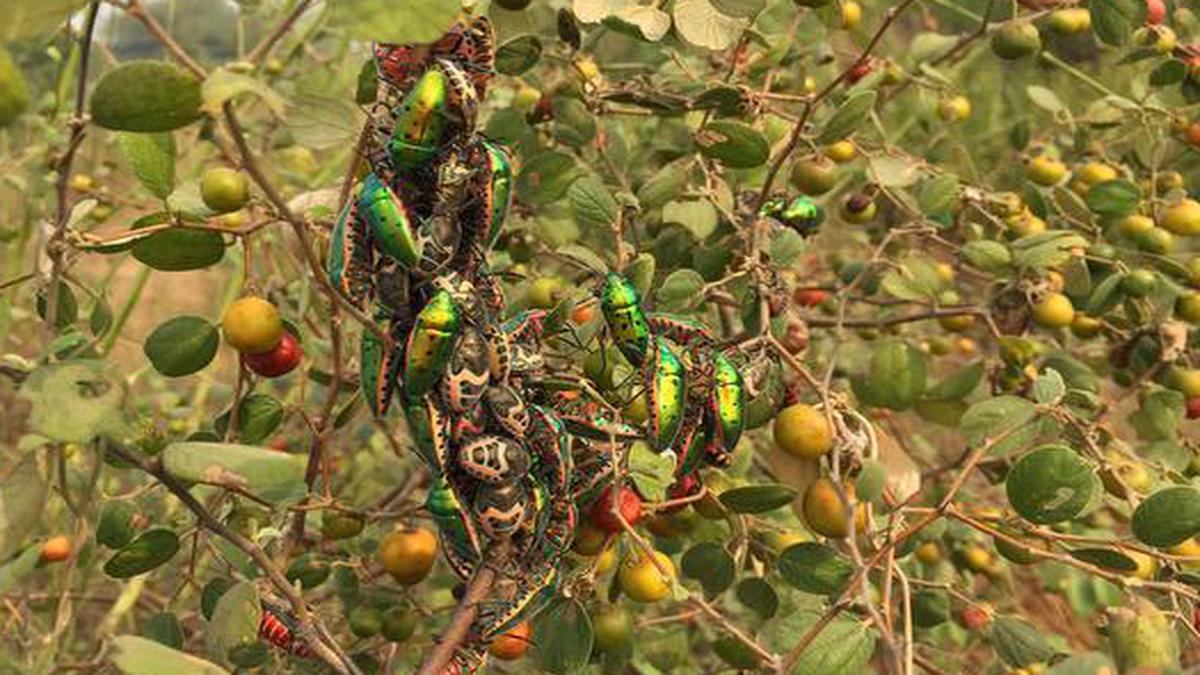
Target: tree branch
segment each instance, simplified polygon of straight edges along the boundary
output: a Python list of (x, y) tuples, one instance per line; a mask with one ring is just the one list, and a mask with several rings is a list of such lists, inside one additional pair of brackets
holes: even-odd
[(441, 675), (453, 658), (455, 653), (466, 641), (472, 623), (478, 615), (480, 603), (488, 596), (496, 582), (498, 574), (497, 568), (510, 556), (510, 542), (502, 540), (487, 550), (482, 558), (483, 562), (473, 575), (459, 604), (455, 611), (447, 628), (436, 645), (427, 655), (416, 675)]

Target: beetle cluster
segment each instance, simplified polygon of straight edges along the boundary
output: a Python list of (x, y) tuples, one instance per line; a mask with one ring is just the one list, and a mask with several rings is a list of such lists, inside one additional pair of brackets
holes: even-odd
[[(445, 557), (455, 572), (466, 580), (485, 562), (497, 569), (499, 580), (472, 626), (470, 643), (457, 652), (450, 672), (472, 672), (484, 662), (483, 646), (536, 611), (557, 589), (561, 564), (576, 529), (576, 503), (589, 501), (611, 475), (615, 454), (635, 439), (646, 438), (656, 451), (675, 450), (679, 458), (675, 490), (690, 495), (700, 488), (695, 472), (704, 463), (724, 465), (743, 430), (746, 392), (741, 375), (705, 326), (687, 319), (644, 312), (631, 282), (617, 274), (608, 275), (598, 295), (610, 336), (629, 362), (640, 369), (650, 411), (645, 431), (557, 391), (551, 383), (569, 381), (573, 374), (545, 357), (551, 313), (531, 309), (509, 317), (501, 285), (486, 263), (510, 206), (514, 171), (507, 151), (475, 131), (476, 110), (492, 72), (493, 36), (486, 18), (459, 24), (432, 46), (378, 44), (374, 48), (380, 91), (368, 156), (369, 172), (358, 184), (332, 231), (327, 271), (333, 286), (358, 308), (372, 308), (379, 330), (364, 332), (360, 354), (360, 383), (371, 411), (381, 419), (395, 403), (402, 409), (415, 449), (433, 477), (425, 506), (437, 524)], [(514, 553), (500, 561), (486, 555), (498, 541)]]

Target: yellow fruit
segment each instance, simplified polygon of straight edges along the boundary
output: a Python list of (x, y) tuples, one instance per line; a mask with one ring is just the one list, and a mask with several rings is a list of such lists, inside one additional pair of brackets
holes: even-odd
[(203, 201), (208, 208), (217, 213), (227, 213), (243, 208), (249, 199), (249, 184), (245, 175), (239, 171), (226, 167), (215, 167), (207, 170), (203, 175), (201, 181), (201, 194)]
[(1144, 580), (1151, 580), (1156, 576), (1159, 566), (1157, 559), (1147, 554), (1138, 551), (1127, 549), (1122, 549), (1122, 553), (1133, 560), (1137, 567), (1130, 575), (1136, 578)]
[[(810, 529), (823, 536), (833, 538), (843, 538), (849, 535), (851, 526), (836, 487), (830, 479), (822, 476), (810, 486), (804, 496), (802, 507), (804, 518)], [(857, 533), (866, 529), (866, 504), (856, 504), (853, 485), (846, 483), (843, 487), (847, 499), (854, 508), (854, 526)]]
[(794, 456), (811, 459), (819, 457), (832, 449), (834, 436), (825, 414), (806, 404), (794, 404), (781, 411), (775, 420), (773, 430), (775, 443), (784, 451)]
[(1103, 327), (1102, 322), (1095, 318), (1080, 312), (1075, 313), (1070, 327), (1073, 334), (1078, 337), (1084, 339), (1090, 338), (1099, 334)]
[(943, 558), (941, 546), (935, 541), (927, 541), (918, 546), (913, 553), (916, 559), (922, 563), (928, 565), (934, 565), (940, 562)]
[(1144, 215), (1134, 214), (1118, 220), (1115, 224), (1117, 231), (1121, 234), (1128, 237), (1136, 237), (1154, 229), (1155, 225), (1154, 220)]
[(673, 564), (669, 556), (659, 551), (653, 551), (653, 560), (641, 550), (632, 550), (621, 562), (617, 580), (624, 594), (636, 602), (651, 603), (664, 599), (670, 595), (675, 572)]
[(1167, 550), (1173, 555), (1193, 559), (1180, 563), (1185, 570), (1194, 571), (1200, 568), (1200, 539), (1194, 537)]
[(565, 283), (559, 277), (540, 277), (531, 284), (529, 291), (529, 301), (534, 307), (544, 309), (552, 309), (562, 300), (566, 292)]
[(975, 319), (974, 315), (968, 314), (959, 314), (957, 315), (939, 317), (938, 322), (943, 329), (950, 332), (961, 332), (970, 328), (974, 323)]
[(596, 557), (595, 564), (595, 571), (597, 575), (603, 575), (613, 569), (617, 562), (616, 546), (610, 546), (605, 549)]
[(578, 554), (586, 556), (594, 556), (600, 553), (604, 550), (604, 545), (607, 539), (607, 534), (601, 530), (589, 524), (584, 523), (580, 525), (575, 534), (572, 545), (572, 549)]
[(1060, 184), (1069, 171), (1064, 163), (1046, 155), (1038, 155), (1030, 160), (1026, 167), (1026, 177), (1036, 184), (1047, 187)]
[(1196, 324), (1200, 322), (1200, 291), (1188, 291), (1180, 295), (1176, 303), (1175, 312), (1177, 317), (1184, 321)]
[(1022, 238), (1040, 234), (1046, 231), (1047, 225), (1045, 221), (1026, 208), (1016, 215), (1009, 217), (1004, 221), (1014, 236), (1018, 238)]
[(523, 85), (514, 93), (513, 104), (514, 108), (522, 112), (527, 112), (532, 109), (542, 99), (542, 92), (535, 88), (527, 85)]
[(780, 554), (785, 550), (793, 545), (806, 542), (811, 541), (811, 537), (804, 533), (800, 532), (786, 532), (770, 531), (764, 537), (764, 544), (776, 554)]
[(1091, 162), (1080, 167), (1076, 173), (1075, 180), (1072, 185), (1072, 189), (1079, 194), (1085, 194), (1092, 185), (1117, 179), (1119, 175), (1116, 169), (1108, 165), (1097, 162)]
[(5, 45), (0, 42), (0, 128), (8, 126), (24, 112), (31, 100), (28, 82), (20, 69), (16, 64)]
[(1090, 11), (1085, 8), (1074, 7), (1056, 10), (1049, 16), (1049, 25), (1051, 29), (1062, 34), (1078, 34), (1090, 30), (1092, 24)]
[(1183, 393), (1186, 398), (1200, 397), (1200, 369), (1194, 368), (1188, 369), (1176, 369), (1171, 375), (1169, 379), (1171, 386)]
[(969, 570), (979, 573), (986, 572), (991, 568), (993, 560), (991, 552), (983, 546), (978, 544), (968, 544), (961, 549), (959, 553), (963, 563)]
[(830, 144), (825, 150), (825, 156), (839, 164), (846, 163), (854, 159), (856, 155), (856, 149), (852, 142), (848, 140), (843, 140)]
[(858, 27), (861, 22), (862, 16), (862, 9), (861, 5), (853, 0), (847, 0), (842, 4), (841, 21), (841, 25), (844, 30), (853, 30)]
[(1161, 226), (1168, 231), (1176, 235), (1187, 236), (1200, 235), (1200, 203), (1192, 199), (1185, 199), (1177, 204), (1168, 207), (1161, 212)]
[(239, 299), (231, 304), (222, 317), (222, 328), (227, 342), (238, 351), (248, 354), (259, 354), (273, 351), (282, 341), (284, 328), (277, 309), (273, 304), (259, 297), (248, 296)]
[(1061, 328), (1069, 326), (1073, 322), (1075, 311), (1070, 299), (1061, 293), (1048, 293), (1034, 306), (1033, 313), (1034, 320), (1038, 325), (1048, 328)]
[(956, 271), (954, 267), (948, 263), (941, 262), (935, 264), (934, 268), (938, 277), (943, 283), (950, 284), (956, 279)]
[(72, 190), (83, 192), (87, 192), (95, 189), (95, 181), (89, 174), (76, 174), (71, 177), (69, 184)]
[(596, 78), (599, 74), (599, 69), (596, 63), (593, 59), (585, 57), (578, 60), (575, 65), (577, 70), (586, 82)]
[(978, 353), (979, 347), (977, 340), (967, 337), (962, 337), (957, 341), (956, 346), (961, 354), (965, 356), (971, 356)]
[(436, 536), (430, 531), (418, 527), (394, 531), (386, 536), (380, 544), (377, 554), (381, 567), (400, 583), (406, 585), (416, 584), (428, 575), (435, 561), (438, 550), (438, 542)]
[(944, 98), (938, 105), (938, 116), (944, 121), (953, 123), (963, 121), (970, 117), (972, 110), (972, 106), (970, 101), (967, 97), (960, 95)]

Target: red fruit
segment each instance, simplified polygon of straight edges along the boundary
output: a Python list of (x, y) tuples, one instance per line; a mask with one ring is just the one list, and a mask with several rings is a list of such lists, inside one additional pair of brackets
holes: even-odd
[(1184, 133), (1184, 136), (1187, 142), (1194, 147), (1200, 148), (1200, 121), (1194, 121), (1189, 124)]
[(289, 445), (287, 440), (283, 438), (278, 437), (273, 439), (268, 443), (268, 447), (273, 450), (280, 452), (289, 452)]
[(1163, 0), (1145, 0), (1147, 11), (1147, 23), (1153, 25), (1158, 25), (1164, 22), (1166, 15), (1166, 7)]
[(960, 617), (960, 623), (966, 628), (970, 630), (980, 630), (987, 626), (990, 621), (990, 615), (980, 607), (970, 606), (962, 610)]
[[(612, 486), (607, 486), (592, 505), (590, 514), (593, 524), (602, 531), (611, 534), (623, 531), (623, 526), (614, 513), (614, 499)], [(622, 487), (619, 492), (619, 496), (616, 501), (621, 516), (631, 527), (642, 517), (642, 504), (641, 499), (634, 490), (627, 487)]]
[(863, 59), (856, 62), (847, 73), (846, 79), (850, 84), (854, 84), (872, 72), (874, 66), (869, 59)]
[(70, 539), (67, 536), (59, 535), (46, 540), (43, 544), (40, 554), (40, 561), (43, 563), (60, 562), (67, 559), (70, 555), (71, 545)]
[[(679, 478), (668, 487), (666, 495), (669, 501), (673, 501), (683, 499), (689, 497), (698, 493), (702, 487), (701, 483), (694, 474), (687, 474)], [(662, 513), (667, 514), (676, 512), (682, 510), (686, 505), (681, 504), (667, 508), (662, 509)]]
[(303, 356), (303, 351), (296, 337), (289, 332), (285, 331), (279, 344), (274, 350), (260, 354), (243, 354), (242, 358), (247, 368), (259, 375), (266, 377), (279, 377), (292, 371), (299, 363)]
[(1186, 414), (1188, 419), (1200, 419), (1200, 396), (1189, 398), (1186, 402)]
[(799, 305), (809, 307), (813, 307), (819, 305), (829, 297), (829, 293), (825, 290), (810, 288), (802, 288), (796, 290), (793, 295), (793, 300)]

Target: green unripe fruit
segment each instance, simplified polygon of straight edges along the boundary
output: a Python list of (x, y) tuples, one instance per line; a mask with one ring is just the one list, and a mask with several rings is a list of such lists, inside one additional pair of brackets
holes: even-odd
[(359, 606), (352, 611), (348, 618), (349, 627), (356, 636), (362, 638), (372, 637), (381, 631), (383, 620), (382, 613), (377, 609), (371, 607)]
[(1157, 283), (1157, 278), (1153, 271), (1142, 269), (1132, 271), (1125, 275), (1121, 282), (1121, 287), (1129, 296), (1137, 298), (1144, 297), (1153, 291)]
[(836, 164), (826, 158), (815, 158), (798, 161), (794, 164), (791, 171), (791, 182), (799, 190), (805, 194), (815, 196), (827, 193), (836, 185), (839, 173)]
[(204, 204), (213, 211), (219, 213), (227, 213), (238, 210), (245, 206), (249, 198), (249, 185), (246, 176), (237, 170), (226, 167), (214, 167), (204, 172), (201, 181), (201, 194)]
[(1134, 237), (1134, 240), (1140, 249), (1151, 253), (1160, 254), (1168, 253), (1174, 246), (1174, 236), (1168, 231), (1163, 228), (1155, 227)]
[(634, 631), (634, 621), (630, 612), (623, 607), (615, 605), (604, 608), (591, 617), (594, 631), (594, 649), (599, 652), (619, 654), (632, 643)]
[(383, 637), (393, 642), (403, 642), (413, 635), (418, 625), (418, 618), (415, 612), (405, 607), (391, 607), (382, 614), (380, 633)]
[(1161, 216), (1161, 226), (1172, 233), (1181, 236), (1189, 236), (1200, 235), (1200, 203), (1192, 199), (1185, 199), (1179, 203), (1163, 210)]
[(1200, 323), (1200, 291), (1189, 291), (1180, 296), (1176, 303), (1175, 311), (1177, 316), (1183, 320), (1192, 323)]
[(993, 35), (991, 44), (993, 52), (1001, 59), (1010, 60), (1019, 59), (1036, 53), (1041, 47), (1040, 35), (1037, 29), (1032, 23), (1024, 22), (1015, 22), (1004, 26)]
[(843, 202), (841, 210), (842, 219), (849, 223), (858, 224), (863, 224), (873, 220), (877, 212), (877, 206), (871, 197), (864, 194), (859, 193), (851, 196)]

